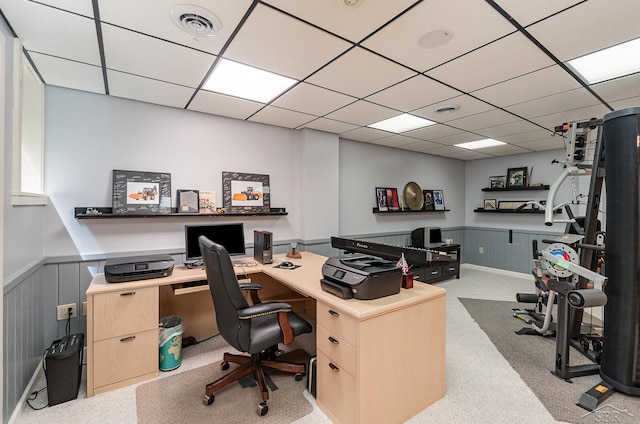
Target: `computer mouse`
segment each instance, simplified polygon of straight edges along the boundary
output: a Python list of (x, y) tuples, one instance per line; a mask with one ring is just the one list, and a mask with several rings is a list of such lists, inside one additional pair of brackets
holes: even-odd
[(286, 261), (282, 262), (280, 264), (281, 269), (282, 268), (294, 268), (295, 266), (292, 262)]

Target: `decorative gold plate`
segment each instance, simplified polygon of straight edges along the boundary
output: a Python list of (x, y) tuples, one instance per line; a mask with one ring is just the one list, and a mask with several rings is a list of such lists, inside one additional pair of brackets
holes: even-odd
[(424, 200), (424, 196), (423, 192), (421, 188), (416, 182), (410, 182), (405, 185), (403, 192), (404, 199), (407, 205), (411, 210), (416, 211), (423, 209)]

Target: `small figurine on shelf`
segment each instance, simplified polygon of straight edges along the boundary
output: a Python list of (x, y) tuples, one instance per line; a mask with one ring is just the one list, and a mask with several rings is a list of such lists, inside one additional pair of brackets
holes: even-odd
[(291, 245), (291, 252), (287, 253), (286, 256), (286, 257), (290, 258), (299, 259), (301, 258), (301, 254), (296, 252), (297, 243), (296, 242), (292, 242)]
[(401, 257), (396, 265), (401, 267), (402, 273), (402, 288), (409, 289), (413, 287), (413, 273), (409, 272), (410, 268), (404, 256), (404, 253), (402, 253)]

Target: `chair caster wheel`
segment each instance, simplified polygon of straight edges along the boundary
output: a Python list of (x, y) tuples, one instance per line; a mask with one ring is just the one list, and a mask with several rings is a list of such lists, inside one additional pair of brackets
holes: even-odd
[(267, 402), (263, 402), (259, 404), (257, 408), (257, 414), (260, 416), (265, 416), (268, 412), (268, 407), (266, 403)]
[(215, 399), (215, 395), (205, 395), (203, 402), (205, 405), (209, 406), (213, 404)]
[(221, 370), (228, 370), (230, 366), (229, 363), (230, 362), (223, 361), (220, 365)]
[(303, 378), (303, 374), (301, 373), (296, 373), (294, 376), (295, 381), (301, 381)]

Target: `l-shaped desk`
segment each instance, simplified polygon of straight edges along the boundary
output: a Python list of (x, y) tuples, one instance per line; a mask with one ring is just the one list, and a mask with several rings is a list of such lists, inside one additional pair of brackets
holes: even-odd
[[(403, 289), (397, 294), (373, 300), (340, 299), (320, 288), (321, 268), (327, 257), (302, 251), (302, 258), (292, 262), (301, 266), (293, 270), (276, 268), (273, 264), (248, 267), (236, 266), (237, 274), (262, 284), (279, 299), (293, 303), (302, 300), (307, 314), (316, 319), (317, 369), (317, 405), (334, 423), (404, 422), (445, 395), (445, 289), (416, 281), (412, 289)], [(87, 397), (158, 376), (158, 333), (159, 317), (167, 312), (184, 312), (185, 336), (216, 332), (214, 311), (208, 286), (193, 286), (193, 282), (207, 280), (204, 269), (188, 269), (182, 265), (176, 265), (171, 276), (116, 284), (106, 282), (103, 274), (96, 275), (87, 291)], [(296, 294), (288, 299), (283, 290)]]

